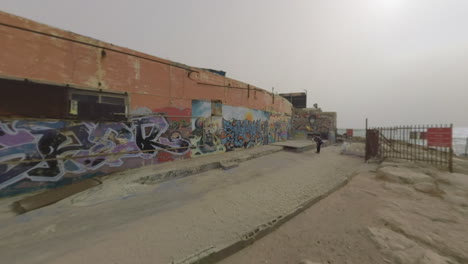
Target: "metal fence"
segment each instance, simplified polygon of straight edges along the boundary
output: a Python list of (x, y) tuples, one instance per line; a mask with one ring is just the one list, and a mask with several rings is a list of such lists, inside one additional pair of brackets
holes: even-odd
[[(453, 135), (454, 135), (453, 140), (453, 151), (454, 155), (465, 157), (468, 157), (468, 137), (466, 132), (468, 132), (468, 129), (466, 128), (454, 128)], [(365, 138), (366, 134), (366, 130), (364, 129), (352, 129), (353, 131), (353, 136), (356, 137), (360, 137)], [(337, 136), (341, 136), (345, 134), (347, 131), (347, 129), (339, 128), (337, 130)], [(457, 136), (457, 129), (458, 129), (459, 134)]]
[(453, 148), (454, 154), (456, 154), (458, 156), (468, 157), (468, 137), (454, 137), (453, 140)]
[(452, 140), (452, 125), (437, 125), (439, 126), (429, 125), (425, 126), (421, 125), (414, 125), (415, 126), (380, 127), (370, 128), (366, 129), (366, 160), (373, 158), (377, 158), (381, 159), (390, 158), (405, 159), (405, 160), (426, 162), (441, 167), (446, 167), (452, 172), (452, 159), (453, 155)]

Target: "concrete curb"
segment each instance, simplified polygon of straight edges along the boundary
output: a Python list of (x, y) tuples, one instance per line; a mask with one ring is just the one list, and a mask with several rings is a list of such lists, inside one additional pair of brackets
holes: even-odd
[(81, 181), (55, 189), (50, 189), (42, 193), (27, 197), (17, 201), (13, 202), (11, 206), (13, 212), (17, 214), (21, 214), (43, 207), (54, 203), (72, 195), (102, 184), (103, 183), (96, 179), (88, 179)]
[(159, 171), (157, 173), (145, 176), (138, 179), (133, 182), (143, 184), (156, 184), (177, 178), (181, 178), (204, 172), (216, 169), (220, 169), (225, 167), (225, 164), (238, 164), (249, 160), (283, 151), (283, 148), (277, 148), (246, 155), (239, 157), (235, 157), (214, 161), (208, 161), (205, 163), (193, 166), (177, 169), (172, 168)]
[[(199, 252), (195, 257), (191, 257), (180, 262), (177, 264), (210, 264), (215, 263), (223, 259), (228, 257), (252, 244), (256, 241), (269, 234), (294, 217), (309, 208), (313, 205), (346, 185), (355, 175), (359, 174), (357, 171), (348, 176), (332, 188), (323, 194), (313, 198), (307, 201), (295, 208), (285, 215), (281, 215), (255, 228), (251, 231), (241, 236), (242, 239), (215, 252), (211, 252), (207, 249), (206, 255), (202, 256), (205, 252)], [(213, 246), (209, 249), (215, 248)]]
[(286, 151), (289, 151), (299, 153), (305, 152), (316, 148), (316, 144), (314, 143), (315, 144), (311, 145), (305, 147), (297, 148), (285, 146), (282, 148)]

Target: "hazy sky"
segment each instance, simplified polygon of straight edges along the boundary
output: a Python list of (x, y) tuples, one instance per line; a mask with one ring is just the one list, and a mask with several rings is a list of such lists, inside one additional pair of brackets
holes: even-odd
[(185, 64), (227, 71), (227, 76), (270, 90), (273, 86), (277, 92), (297, 92), (308, 91), (308, 107), (317, 102), (324, 111), (338, 111), (338, 127), (364, 127), (364, 120), (367, 116), (371, 125), (390, 125), (452, 123), (456, 126), (468, 126), (468, 0), (230, 0), (136, 0), (132, 1), (114, 0), (0, 0), (1, 10), (74, 32)]

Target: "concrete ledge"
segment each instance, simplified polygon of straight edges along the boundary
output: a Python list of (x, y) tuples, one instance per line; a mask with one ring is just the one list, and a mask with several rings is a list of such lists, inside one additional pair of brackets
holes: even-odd
[(25, 198), (14, 202), (11, 206), (13, 211), (18, 214), (22, 214), (32, 210), (40, 208), (54, 203), (68, 197), (85, 190), (98, 185), (102, 183), (98, 180), (92, 179), (87, 179), (68, 185), (64, 186), (54, 189), (48, 190), (42, 193)]
[(207, 253), (207, 255), (203, 256), (202, 252), (195, 257), (187, 259), (176, 264), (211, 264), (216, 263), (223, 259), (228, 257), (243, 249), (272, 232), (291, 219), (324, 198), (343, 187), (358, 173), (353, 173), (335, 186), (323, 194), (312, 198), (301, 205), (295, 208), (285, 215), (280, 215), (273, 219), (257, 227), (241, 236), (242, 239), (221, 249), (215, 252)]
[(316, 148), (316, 146), (314, 143), (313, 145), (305, 146), (306, 147), (297, 148), (293, 147), (285, 146), (282, 148), (286, 151), (290, 151), (300, 153), (307, 151), (312, 150)]
[(282, 146), (284, 151), (288, 151), (297, 152), (299, 153), (311, 150), (316, 148), (316, 144), (314, 141), (310, 140), (291, 140), (289, 141), (274, 143), (271, 145), (278, 146)]
[(220, 162), (209, 162), (207, 163), (201, 164), (197, 166), (191, 167), (187, 167), (179, 169), (172, 169), (162, 170), (155, 174), (148, 175), (141, 177), (134, 182), (144, 184), (155, 184), (172, 179), (182, 177), (186, 177), (195, 174), (200, 173), (214, 169), (221, 168)]
[(239, 163), (237, 162), (230, 161), (226, 161), (224, 162), (220, 162), (220, 165), (222, 169), (226, 170), (234, 168), (239, 166)]
[(185, 177), (215, 169), (230, 169), (239, 166), (239, 163), (263, 156), (272, 154), (283, 150), (277, 147), (275, 148), (269, 148), (264, 150), (260, 150), (250, 153), (243, 151), (230, 153), (228, 152), (226, 157), (217, 157), (213, 155), (213, 159), (200, 160), (203, 158), (198, 158), (200, 162), (197, 162), (193, 164), (183, 166), (183, 162), (181, 168), (176, 168), (172, 167), (166, 168), (162, 168), (155, 173), (154, 171), (147, 175), (137, 178), (134, 182), (142, 184), (157, 184), (169, 180), (177, 178)]

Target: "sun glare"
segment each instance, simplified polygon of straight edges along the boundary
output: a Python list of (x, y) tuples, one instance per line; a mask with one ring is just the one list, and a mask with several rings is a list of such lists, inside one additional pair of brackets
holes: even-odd
[(404, 4), (405, 0), (378, 0), (378, 1), (383, 8), (388, 9), (395, 9), (399, 8)]

